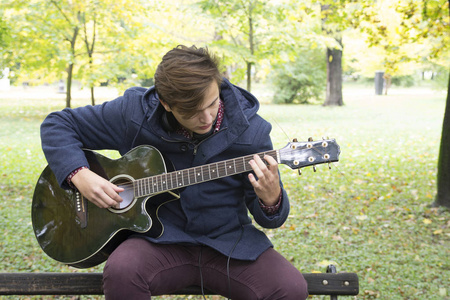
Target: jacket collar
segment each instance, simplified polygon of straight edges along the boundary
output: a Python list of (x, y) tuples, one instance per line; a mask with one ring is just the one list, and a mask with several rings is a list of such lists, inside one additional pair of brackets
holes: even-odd
[[(221, 131), (227, 130), (225, 145), (231, 143), (249, 127), (249, 119), (256, 115), (259, 108), (259, 102), (252, 94), (241, 88), (234, 85), (224, 78), (221, 87), (221, 97), (224, 103), (225, 109), (225, 114)], [(161, 127), (161, 116), (164, 111), (164, 109), (160, 103), (159, 98), (153, 85), (143, 95), (142, 107), (145, 112), (144, 119), (147, 119), (146, 127), (157, 135), (166, 139), (174, 139), (173, 136)]]

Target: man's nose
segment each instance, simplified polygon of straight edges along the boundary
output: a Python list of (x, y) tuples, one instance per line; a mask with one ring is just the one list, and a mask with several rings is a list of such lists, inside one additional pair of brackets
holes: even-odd
[(200, 121), (206, 124), (207, 124), (211, 123), (213, 118), (210, 111), (208, 110), (204, 110), (203, 112), (202, 110), (200, 117)]

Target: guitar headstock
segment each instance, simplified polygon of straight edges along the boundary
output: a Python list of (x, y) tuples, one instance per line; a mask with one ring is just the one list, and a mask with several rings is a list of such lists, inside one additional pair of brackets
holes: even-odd
[(289, 143), (283, 148), (279, 150), (280, 158), (280, 163), (288, 165), (291, 169), (297, 169), (308, 166), (312, 166), (325, 163), (336, 162), (339, 160), (340, 148), (334, 139), (330, 139), (314, 141), (310, 138), (308, 142), (297, 142), (296, 138), (294, 141)]

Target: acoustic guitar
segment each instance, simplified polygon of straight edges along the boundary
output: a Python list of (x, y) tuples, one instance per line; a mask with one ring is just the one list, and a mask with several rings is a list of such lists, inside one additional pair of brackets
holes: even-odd
[[(179, 199), (179, 194), (177, 190), (188, 186), (237, 174), (252, 171), (249, 162), (254, 156), (250, 155), (182, 170), (174, 170), (170, 162), (153, 146), (140, 145), (118, 159), (112, 159), (90, 150), (84, 150), (91, 170), (124, 189), (120, 195), (124, 200), (118, 207), (98, 208), (75, 190), (67, 190), (60, 187), (51, 169), (47, 166), (40, 176), (35, 188), (32, 203), (32, 222), (35, 235), (40, 246), (47, 255), (59, 262), (78, 268), (86, 268), (95, 266), (105, 261), (113, 250), (131, 234), (143, 233), (156, 238), (163, 234), (164, 227), (158, 218), (158, 209), (167, 202)], [(269, 154), (280, 164), (284, 164), (293, 169), (338, 161), (340, 149), (335, 140), (327, 140), (289, 143), (282, 149), (258, 153), (261, 158)]]

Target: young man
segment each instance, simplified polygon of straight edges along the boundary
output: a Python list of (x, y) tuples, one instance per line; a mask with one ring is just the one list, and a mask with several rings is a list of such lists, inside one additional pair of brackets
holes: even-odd
[[(179, 170), (272, 150), (270, 137), (271, 125), (257, 114), (259, 104), (256, 98), (248, 92), (232, 84), (220, 75), (216, 59), (205, 48), (178, 46), (164, 56), (155, 73), (155, 86), (148, 89), (135, 87), (127, 90), (123, 96), (101, 105), (64, 110), (50, 114), (41, 126), (42, 146), (47, 159), (61, 186), (66, 188), (73, 187), (100, 208), (114, 207), (123, 200), (120, 194), (123, 189), (91, 171), (82, 149), (116, 149), (123, 155), (136, 146), (144, 144), (155, 146)], [(276, 228), (284, 224), (289, 212), (289, 199), (280, 181), (277, 162), (270, 156), (260, 157), (255, 155), (249, 163), (253, 171), (189, 186), (180, 191), (180, 199), (166, 203), (159, 210), (159, 217), (164, 226), (164, 233), (158, 239), (145, 234), (135, 234), (118, 246), (109, 257), (104, 269), (104, 291), (107, 299), (148, 299), (152, 296), (173, 292), (187, 286), (196, 285), (232, 299), (305, 299), (308, 295), (306, 282), (300, 272), (274, 249), (265, 234), (253, 226), (248, 211), (261, 227)]]

